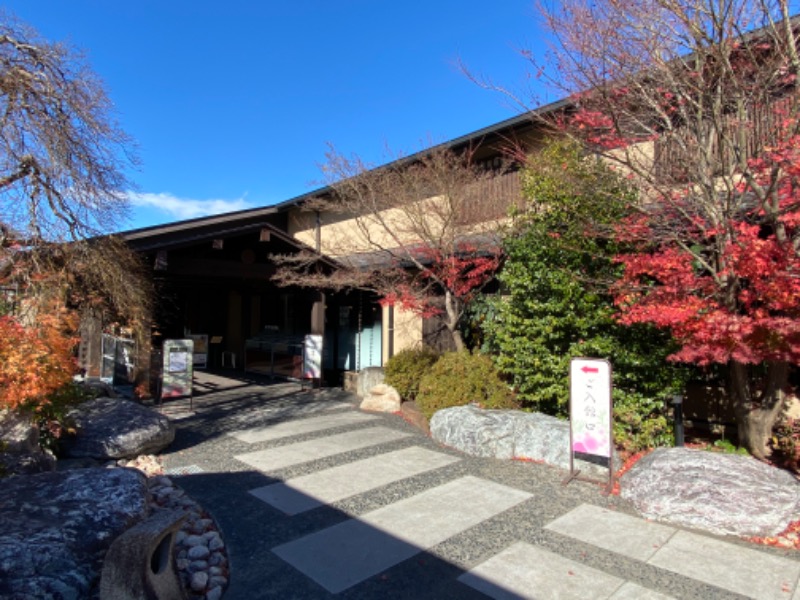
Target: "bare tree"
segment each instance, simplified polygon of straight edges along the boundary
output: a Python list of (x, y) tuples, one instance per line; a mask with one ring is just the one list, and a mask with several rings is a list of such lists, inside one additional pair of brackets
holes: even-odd
[(330, 193), (307, 204), (305, 209), (319, 212), (325, 220), (320, 251), (338, 261), (341, 268), (326, 273), (316, 267), (313, 256), (279, 257), (282, 267), (275, 278), (279, 283), (340, 289), (354, 288), (375, 291), (387, 303), (399, 305), (424, 316), (441, 314), (457, 350), (465, 347), (458, 327), (468, 304), (474, 296), (492, 277), (500, 262), (498, 229), (510, 206), (520, 200), (519, 185), (515, 172), (491, 172), (472, 163), (471, 153), (457, 154), (446, 148), (438, 147), (407, 159), (399, 159), (383, 167), (371, 168), (358, 158), (347, 157), (330, 148), (323, 170), (329, 182)]
[(123, 171), (136, 163), (130, 140), (113, 119), (113, 107), (100, 80), (80, 54), (66, 45), (43, 40), (35, 31), (6, 13), (0, 13), (0, 283), (14, 285), (32, 299), (25, 305), (33, 307), (37, 298), (60, 296), (62, 305), (101, 311), (109, 318), (144, 323), (150, 308), (149, 285), (136, 257), (123, 244), (111, 238), (98, 237), (113, 230), (128, 210), (126, 191), (131, 188)]
[(798, 362), (797, 342), (798, 304), (778, 297), (777, 289), (793, 290), (800, 266), (800, 229), (796, 224), (800, 198), (797, 193), (798, 92), (797, 22), (792, 20), (785, 0), (573, 0), (540, 6), (546, 25), (556, 42), (548, 63), (528, 54), (538, 72), (570, 98), (570, 108), (561, 123), (563, 131), (631, 176), (641, 189), (640, 217), (631, 221), (623, 236), (639, 250), (621, 258), (627, 271), (619, 290), (619, 304), (628, 322), (650, 322), (670, 329), (682, 346), (675, 359), (702, 364), (717, 363), (727, 365), (741, 443), (755, 455), (763, 458), (771, 429), (783, 409), (789, 364)]
[(125, 212), (127, 206), (124, 192), (128, 186), (123, 168), (135, 162), (129, 151), (131, 141), (112, 118), (112, 105), (101, 82), (78, 53), (64, 45), (43, 40), (32, 30), (7, 15), (0, 15), (0, 182), (2, 222), (24, 234), (32, 242), (83, 238), (110, 229)]

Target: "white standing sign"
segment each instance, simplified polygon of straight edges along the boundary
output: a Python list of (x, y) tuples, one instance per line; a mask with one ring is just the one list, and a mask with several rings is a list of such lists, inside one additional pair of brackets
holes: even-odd
[(606, 465), (609, 469), (609, 491), (613, 481), (612, 469), (613, 435), (612, 397), (612, 372), (610, 363), (605, 359), (573, 358), (570, 364), (570, 476), (565, 483), (577, 477), (579, 472), (574, 470), (574, 457)]
[(310, 379), (319, 380), (322, 376), (322, 351), (323, 339), (322, 335), (310, 334), (305, 336), (304, 341), (303, 363), (304, 361), (303, 376), (304, 379)]
[(608, 361), (595, 359), (573, 358), (570, 367), (570, 418), (572, 429), (572, 451), (581, 453), (604, 457), (611, 457), (611, 369)]

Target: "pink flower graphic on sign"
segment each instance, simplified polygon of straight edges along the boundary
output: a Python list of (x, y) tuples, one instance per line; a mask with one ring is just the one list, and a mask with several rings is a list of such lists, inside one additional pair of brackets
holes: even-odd
[(573, 451), (578, 452), (595, 455), (608, 456), (609, 452), (609, 447), (607, 436), (589, 432), (584, 430), (580, 435), (575, 437), (573, 441)]

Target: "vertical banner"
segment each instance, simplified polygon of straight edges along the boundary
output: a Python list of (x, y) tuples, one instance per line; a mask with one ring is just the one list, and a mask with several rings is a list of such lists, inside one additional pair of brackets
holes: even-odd
[(163, 357), (162, 380), (160, 398), (162, 402), (166, 399), (174, 399), (186, 397), (192, 398), (193, 361), (194, 345), (193, 340), (189, 339), (181, 340), (165, 340), (163, 344)]
[(304, 364), (302, 377), (305, 379), (320, 380), (322, 376), (322, 362), (323, 336), (316, 334), (310, 334), (305, 336), (304, 340), (303, 355), (303, 362)]
[(574, 458), (609, 467), (609, 492), (613, 482), (613, 429), (612, 386), (612, 371), (610, 363), (605, 359), (572, 358), (570, 364), (570, 476), (564, 483), (577, 478), (580, 472), (574, 469)]

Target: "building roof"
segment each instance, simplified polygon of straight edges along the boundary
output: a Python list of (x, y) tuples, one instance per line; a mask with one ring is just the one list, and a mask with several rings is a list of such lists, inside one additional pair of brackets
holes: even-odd
[[(120, 232), (120, 236), (135, 248), (149, 245), (148, 240), (164, 239), (171, 236), (177, 239), (189, 235), (189, 231), (195, 231), (207, 228), (215, 228), (218, 236), (220, 226), (251, 221), (255, 219), (273, 216), (305, 203), (314, 198), (328, 194), (333, 190), (328, 186), (324, 186), (273, 205), (186, 220)], [(568, 100), (561, 100), (541, 107), (531, 112), (518, 115), (445, 142), (378, 167), (380, 169), (414, 162), (435, 149), (445, 149), (459, 150), (474, 146), (481, 146), (487, 143), (512, 140), (516, 132), (535, 128), (535, 117), (545, 115), (569, 106)]]

